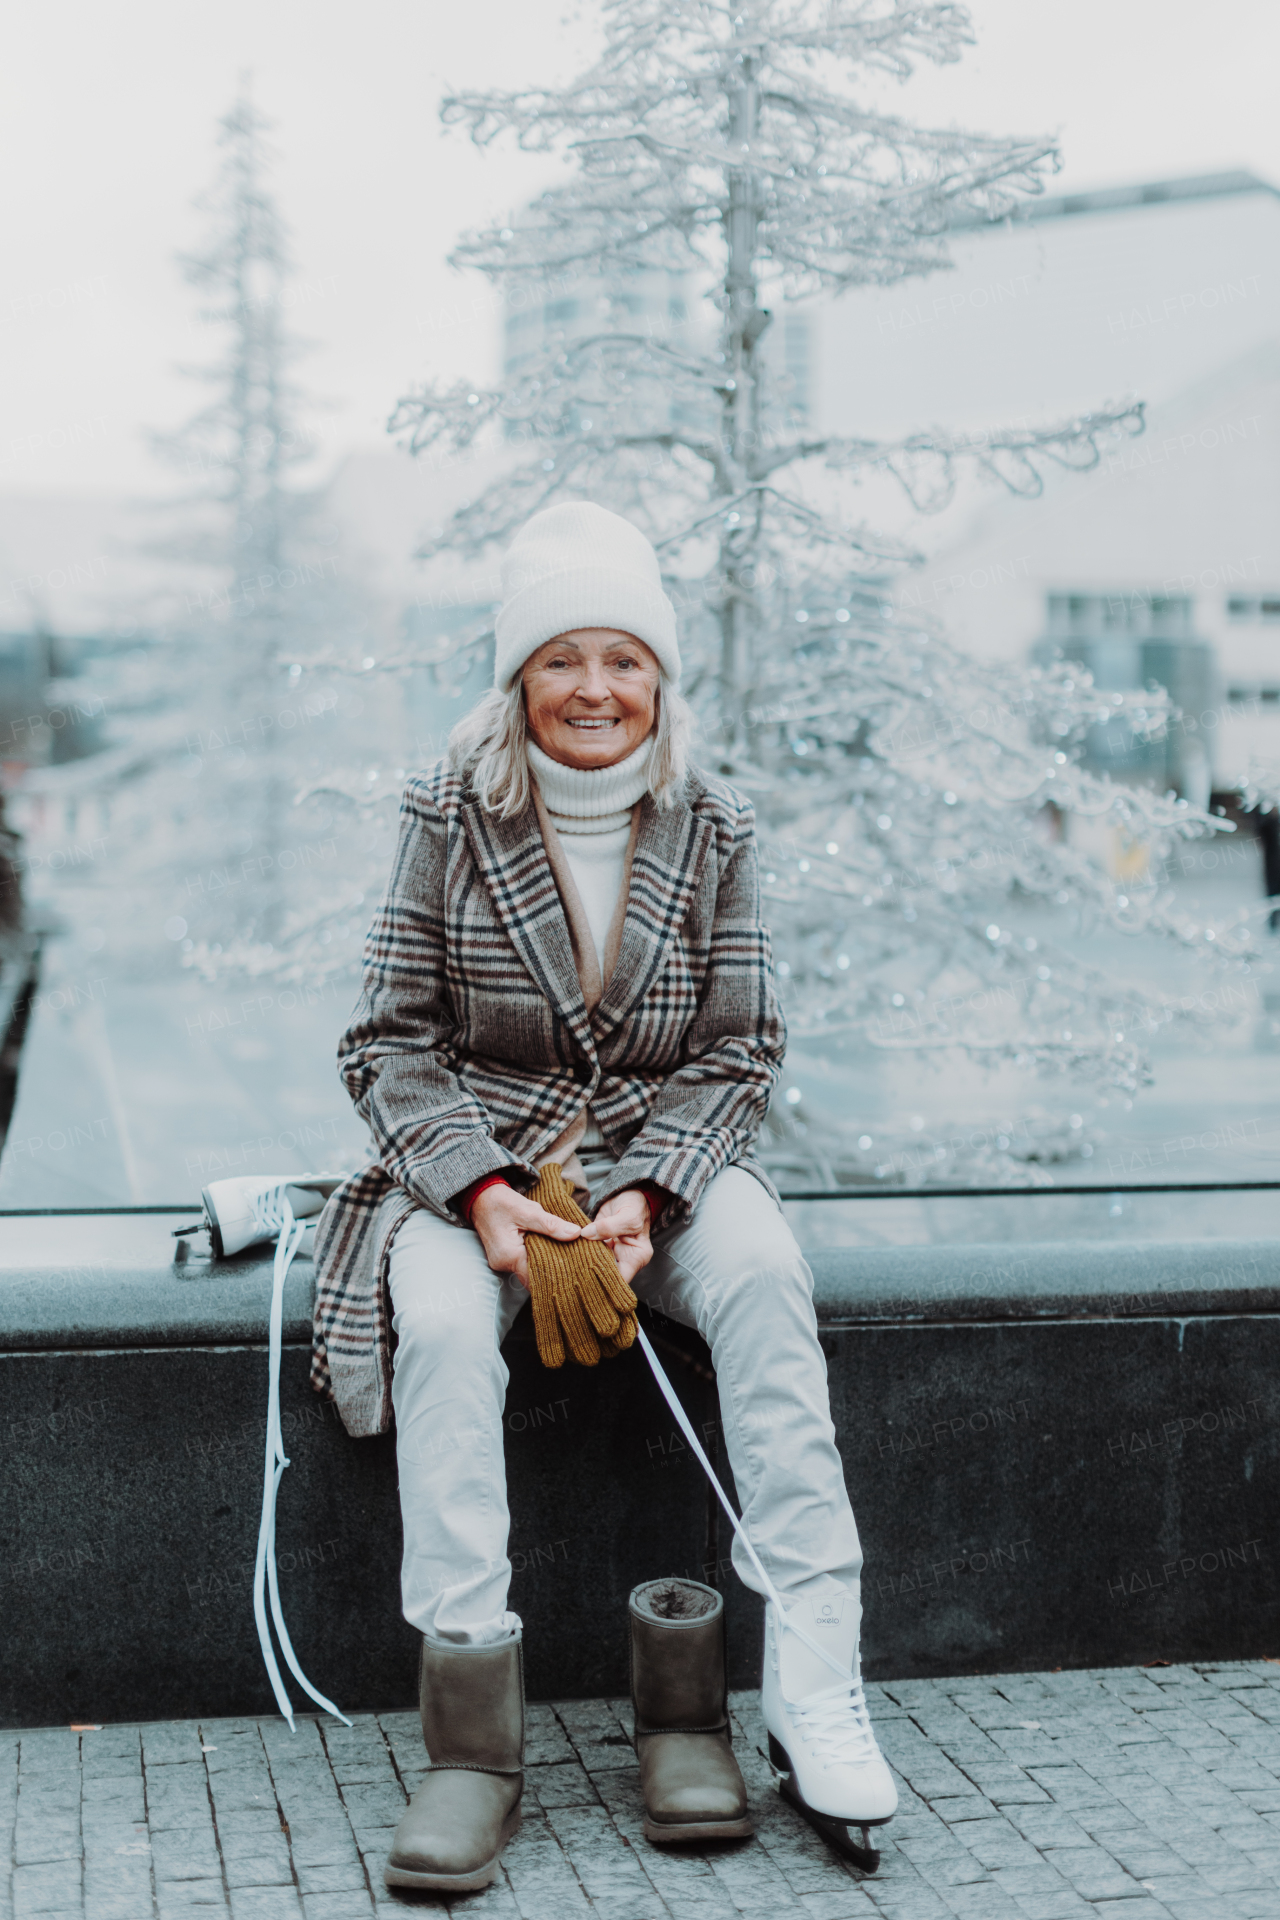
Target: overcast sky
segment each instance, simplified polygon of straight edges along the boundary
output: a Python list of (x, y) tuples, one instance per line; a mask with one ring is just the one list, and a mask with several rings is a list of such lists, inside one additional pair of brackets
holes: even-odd
[[(444, 262), (458, 229), (518, 203), (541, 183), (540, 163), (507, 152), (479, 156), (437, 123), (441, 89), (553, 80), (579, 63), (598, 30), (595, 0), (580, 0), (566, 25), (566, 0), (361, 0), (218, 0), (216, 7), (183, 0), (67, 0), (9, 10), (0, 80), (0, 191), (4, 238), (0, 292), (0, 492), (152, 491), (164, 478), (147, 451), (147, 428), (169, 426), (194, 406), (196, 392), (174, 369), (206, 353), (173, 255), (201, 238), (191, 201), (211, 175), (215, 124), (249, 68), (257, 101), (276, 122), (278, 197), (296, 238), (298, 327), (319, 345), (305, 367), (308, 384), (331, 404), (316, 420), (329, 466), (348, 448), (377, 443), (394, 397), (421, 374), (492, 373), (498, 336), (481, 283), (457, 277)], [(1059, 185), (1075, 188), (1244, 166), (1280, 183), (1280, 127), (1275, 110), (1280, 7), (1272, 0), (972, 0), (978, 45), (960, 65), (920, 74), (894, 101), (907, 116), (998, 132), (1057, 132), (1067, 161)]]

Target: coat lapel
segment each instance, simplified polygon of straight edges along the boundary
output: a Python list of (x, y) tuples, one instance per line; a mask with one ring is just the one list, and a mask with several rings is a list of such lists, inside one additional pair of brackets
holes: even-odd
[(640, 804), (640, 822), (631, 865), (629, 894), (616, 963), (591, 1022), (598, 1043), (619, 1026), (650, 989), (666, 963), (667, 954), (688, 913), (714, 833), (712, 823), (696, 815), (683, 799), (661, 812), (649, 795)]
[(501, 921), (534, 982), (589, 1053), (595, 1049), (565, 914), (532, 803), (519, 815), (503, 821), (472, 802), (460, 809), (473, 856)]

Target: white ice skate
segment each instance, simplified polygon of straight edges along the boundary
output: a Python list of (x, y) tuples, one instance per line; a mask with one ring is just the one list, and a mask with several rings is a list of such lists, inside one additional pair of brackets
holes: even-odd
[[(810, 1603), (795, 1601), (785, 1617), (771, 1600), (766, 1607), (766, 1638), (762, 1682), (762, 1712), (769, 1738), (769, 1758), (780, 1775), (780, 1794), (838, 1852), (868, 1873), (877, 1870), (880, 1854), (871, 1844), (870, 1828), (886, 1823), (897, 1810), (897, 1791), (871, 1728), (860, 1675), (858, 1648), (860, 1609), (856, 1597), (835, 1592)], [(850, 1675), (841, 1679), (812, 1646), (817, 1641)], [(852, 1836), (860, 1829), (861, 1844)]]
[(303, 1220), (319, 1214), (330, 1195), (341, 1182), (340, 1175), (303, 1175), (292, 1177), (239, 1176), (215, 1182), (201, 1192), (213, 1254), (217, 1258), (229, 1258), (253, 1245), (275, 1239), (280, 1229), (279, 1195), (287, 1197), (293, 1220)]

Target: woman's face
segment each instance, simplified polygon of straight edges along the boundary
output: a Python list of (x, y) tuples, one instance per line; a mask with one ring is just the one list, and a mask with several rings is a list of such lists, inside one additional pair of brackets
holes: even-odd
[(553, 760), (584, 771), (611, 766), (637, 750), (654, 727), (660, 668), (656, 657), (644, 643), (616, 630), (586, 629), (564, 634), (538, 648), (525, 666), (522, 677), (528, 727), (537, 745)]

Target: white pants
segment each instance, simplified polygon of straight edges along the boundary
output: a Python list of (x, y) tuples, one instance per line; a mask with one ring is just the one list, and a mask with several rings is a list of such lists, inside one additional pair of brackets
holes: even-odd
[[(781, 1212), (755, 1177), (730, 1167), (709, 1183), (690, 1223), (658, 1229), (652, 1262), (632, 1282), (637, 1295), (670, 1318), (696, 1328), (711, 1349), (718, 1385), (724, 1434), (747, 1532), (783, 1597), (813, 1599), (842, 1590), (858, 1605), (862, 1555), (830, 1418), (826, 1371), (812, 1303), (812, 1276)], [(397, 1337), (393, 1389), (404, 1542), (402, 1597), (407, 1621), (427, 1635), (461, 1643), (485, 1643), (520, 1623), (507, 1609), (509, 1521), (503, 1451), (503, 1414), (508, 1372), (499, 1347), (529, 1295), (517, 1281), (491, 1272), (475, 1231), (419, 1209), (403, 1224), (392, 1246), (389, 1277)], [(735, 1536), (732, 1563), (746, 1585), (758, 1590), (758, 1578)]]

